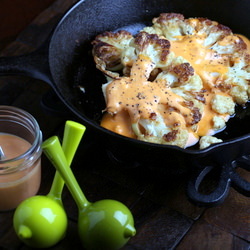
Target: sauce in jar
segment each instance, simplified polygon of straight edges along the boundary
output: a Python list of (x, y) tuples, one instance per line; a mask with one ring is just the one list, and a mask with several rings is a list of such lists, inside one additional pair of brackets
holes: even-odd
[(0, 211), (4, 211), (14, 209), (18, 206), (21, 201), (34, 195), (38, 192), (40, 186), (41, 176), (41, 155), (42, 151), (41, 147), (42, 139), (42, 135), (36, 120), (31, 115), (24, 111), (13, 107), (4, 106), (0, 106), (0, 144), (3, 154), (0, 159)]

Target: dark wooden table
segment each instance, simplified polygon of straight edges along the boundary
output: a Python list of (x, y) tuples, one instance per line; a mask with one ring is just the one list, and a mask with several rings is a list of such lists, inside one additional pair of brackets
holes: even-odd
[[(229, 249), (250, 249), (250, 199), (238, 193), (232, 187), (228, 196), (222, 205), (211, 208), (204, 208), (196, 206), (189, 202), (185, 192), (187, 176), (174, 176), (164, 175), (144, 169), (128, 169), (120, 168), (111, 161), (102, 147), (95, 144), (95, 135), (86, 133), (74, 160), (72, 167), (78, 181), (85, 194), (90, 201), (95, 201), (106, 198), (115, 199), (125, 203), (131, 210), (134, 216), (137, 233), (124, 248), (125, 249)], [(31, 113), (38, 121), (45, 139), (53, 135), (61, 136), (66, 119), (78, 120), (70, 112), (64, 116), (56, 116), (44, 108), (41, 101), (51, 90), (47, 83), (27, 77), (15, 76), (5, 76), (0, 78), (0, 104), (20, 107)], [(76, 2), (75, 0), (56, 0), (44, 11), (33, 20), (19, 35), (16, 40), (12, 42), (1, 52), (1, 56), (19, 55), (24, 53), (33, 51), (41, 45), (66, 10)], [(77, 217), (78, 213), (76, 205), (66, 187), (63, 193), (63, 200), (69, 219), (69, 227), (65, 239), (50, 249), (71, 249), (73, 244), (74, 249), (80, 249), (81, 245), (77, 233)], [(30, 249), (18, 240), (14, 232), (12, 222), (13, 211), (0, 213), (0, 249)], [(44, 195), (48, 193), (55, 171), (44, 155), (42, 161), (42, 181), (39, 193)], [(250, 182), (250, 173), (242, 170), (241, 175)]]

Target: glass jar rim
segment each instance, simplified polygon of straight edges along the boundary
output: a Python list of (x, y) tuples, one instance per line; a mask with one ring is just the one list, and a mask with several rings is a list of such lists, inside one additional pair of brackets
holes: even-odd
[[(31, 123), (33, 131), (35, 131), (35, 136), (34, 140), (29, 149), (20, 155), (16, 157), (5, 160), (0, 160), (0, 164), (5, 164), (18, 161), (22, 159), (26, 158), (33, 153), (41, 151), (40, 150), (40, 145), (42, 142), (42, 133), (41, 133), (39, 125), (35, 118), (29, 113), (23, 109), (12, 106), (0, 105), (0, 112), (3, 111), (10, 112), (14, 115), (17, 116), (18, 114), (19, 113), (27, 118)], [(38, 151), (37, 149), (38, 146)]]

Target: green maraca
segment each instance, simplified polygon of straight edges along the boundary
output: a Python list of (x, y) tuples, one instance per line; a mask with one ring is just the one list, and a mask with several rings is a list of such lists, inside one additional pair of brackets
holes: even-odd
[[(20, 203), (15, 211), (13, 221), (15, 231), (18, 236), (26, 245), (37, 248), (42, 248), (51, 247), (63, 239), (66, 233), (68, 221), (67, 216), (62, 204), (61, 196), (64, 185), (64, 182), (57, 170), (50, 190), (46, 196), (38, 195), (29, 198)], [(65, 125), (62, 147), (69, 167), (85, 130), (84, 126), (78, 123), (71, 121), (67, 121)]]
[(57, 137), (53, 136), (45, 141), (42, 146), (45, 153), (60, 174), (64, 180), (76, 203), (79, 211), (78, 220), (78, 231), (82, 244), (85, 249), (106, 249), (110, 250), (114, 249), (118, 249), (125, 245), (130, 238), (135, 235), (136, 231), (134, 227), (134, 219), (129, 209), (123, 204), (117, 201), (108, 199), (102, 200), (92, 203), (87, 200), (80, 187), (72, 171), (68, 166), (66, 159), (59, 141)]

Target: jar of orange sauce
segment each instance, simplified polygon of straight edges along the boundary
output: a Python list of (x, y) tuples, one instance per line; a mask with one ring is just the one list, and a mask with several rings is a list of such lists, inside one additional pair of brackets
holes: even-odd
[(36, 194), (39, 190), (41, 179), (41, 155), (42, 151), (41, 147), (42, 141), (42, 135), (38, 123), (32, 115), (25, 111), (16, 107), (0, 105), (0, 211), (4, 211), (14, 209), (18, 206), (20, 202), (27, 198)]

